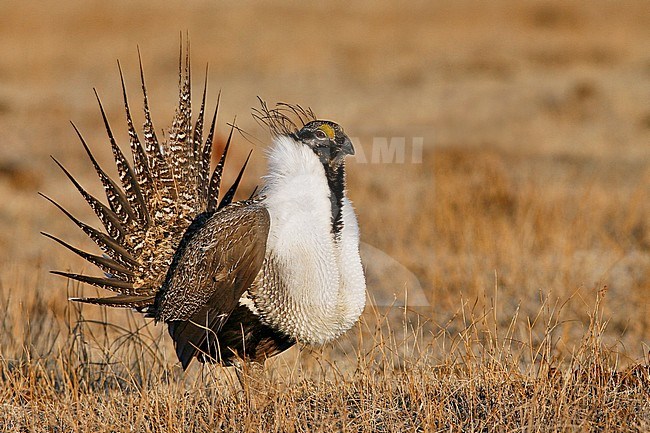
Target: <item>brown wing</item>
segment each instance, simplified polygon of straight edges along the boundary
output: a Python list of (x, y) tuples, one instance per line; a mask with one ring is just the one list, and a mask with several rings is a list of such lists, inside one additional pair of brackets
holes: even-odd
[(173, 261), (166, 279), (156, 300), (156, 319), (169, 323), (170, 334), (174, 340), (178, 357), (185, 368), (209, 336), (216, 334), (236, 307), (243, 293), (250, 287), (261, 268), (264, 259), (270, 220), (267, 209), (258, 204), (238, 204), (227, 207), (210, 216), (198, 220), (195, 227), (190, 227)]

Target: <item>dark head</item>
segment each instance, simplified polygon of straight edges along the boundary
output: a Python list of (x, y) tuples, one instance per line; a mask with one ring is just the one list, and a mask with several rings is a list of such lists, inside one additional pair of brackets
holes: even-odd
[(323, 165), (331, 169), (335, 169), (342, 165), (346, 155), (354, 155), (354, 148), (351, 141), (343, 131), (339, 125), (333, 122), (324, 120), (315, 120), (307, 123), (298, 131), (293, 134), (295, 139), (303, 143), (313, 150), (319, 157)]

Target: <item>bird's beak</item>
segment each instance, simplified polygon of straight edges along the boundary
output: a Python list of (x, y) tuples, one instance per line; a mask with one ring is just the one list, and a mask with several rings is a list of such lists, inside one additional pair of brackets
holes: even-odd
[(341, 148), (342, 153), (345, 155), (354, 155), (355, 151), (352, 143), (350, 139), (346, 136), (345, 136), (343, 144)]
[(343, 164), (344, 160), (347, 155), (354, 155), (355, 151), (352, 143), (350, 139), (346, 135), (342, 135), (344, 139), (341, 145), (340, 151), (337, 152), (336, 157), (331, 160), (331, 165), (334, 167)]

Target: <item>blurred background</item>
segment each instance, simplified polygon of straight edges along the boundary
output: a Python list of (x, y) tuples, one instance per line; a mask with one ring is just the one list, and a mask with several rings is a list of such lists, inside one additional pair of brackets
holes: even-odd
[[(405, 288), (422, 288), (414, 302), (438, 328), (448, 329), (462, 302), (494, 305), (505, 324), (519, 307), (520, 315), (534, 317), (545, 304), (560, 308), (567, 299), (574, 299), (560, 316), (581, 330), (599, 289), (608, 288), (605, 309), (610, 340), (624, 355), (635, 359), (647, 353), (650, 336), (650, 8), (647, 1), (426, 1), (409, 3), (329, 1), (313, 7), (304, 2), (112, 1), (0, 2), (0, 288), (16, 312), (41, 298), (42, 314), (61, 316), (68, 296), (65, 279), (47, 274), (49, 268), (89, 272), (91, 268), (38, 233), (45, 230), (92, 251), (92, 246), (60, 212), (36, 194), (38, 190), (51, 196), (84, 220), (98, 226), (90, 210), (49, 157), (54, 154), (91, 191), (101, 196), (101, 187), (68, 121), (75, 121), (104, 167), (111, 167), (110, 152), (92, 90), (97, 88), (120, 144), (127, 145), (117, 61), (121, 62), (137, 123), (141, 123), (137, 46), (142, 54), (155, 125), (160, 131), (169, 127), (177, 98), (177, 70), (180, 33), (189, 31), (196, 101), (208, 64), (209, 102), (222, 90), (219, 136), (227, 136), (226, 122), (237, 116), (237, 124), (264, 143), (269, 139), (249, 115), (258, 95), (269, 102), (285, 101), (311, 107), (318, 116), (339, 122), (367, 157), (348, 164), (349, 191), (359, 214), (371, 295), (385, 305), (404, 296)], [(255, 151), (245, 190), (252, 188), (264, 171), (263, 145), (238, 137), (234, 161), (240, 161), (252, 147)], [(401, 138), (407, 152), (403, 163), (389, 157), (372, 160), (373, 144)], [(413, 143), (422, 143), (422, 158), (412, 158)], [(571, 346), (569, 331), (564, 344)]]

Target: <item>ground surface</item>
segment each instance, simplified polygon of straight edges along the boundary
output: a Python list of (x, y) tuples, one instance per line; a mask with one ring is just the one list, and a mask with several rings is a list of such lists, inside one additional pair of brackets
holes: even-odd
[[(650, 10), (646, 1), (549, 1), (419, 2), (407, 7), (384, 3), (332, 2), (316, 7), (287, 2), (221, 4), (213, 1), (167, 2), (1, 2), (0, 12), (0, 431), (211, 431), (216, 429), (284, 431), (523, 430), (529, 431), (650, 430), (648, 354), (650, 339)], [(349, 166), (349, 189), (359, 213), (371, 297), (375, 306), (369, 306), (358, 328), (329, 348), (292, 350), (268, 363), (265, 370), (245, 372), (241, 383), (232, 372), (195, 366), (182, 375), (161, 327), (143, 326), (146, 322), (123, 311), (72, 310), (66, 299), (71, 293), (95, 293), (48, 274), (48, 269), (90, 269), (38, 233), (43, 229), (90, 248), (70, 222), (35, 193), (44, 191), (93, 224), (92, 214), (48, 157), (54, 154), (95, 193), (101, 190), (68, 121), (77, 123), (101, 161), (108, 164), (110, 156), (91, 88), (96, 87), (123, 144), (125, 140), (116, 58), (122, 62), (133, 105), (139, 100), (136, 45), (142, 51), (156, 124), (162, 130), (173, 116), (179, 32), (190, 32), (195, 83), (201, 82), (208, 62), (211, 100), (222, 90), (221, 120), (231, 119), (263, 141), (267, 138), (248, 114), (258, 95), (269, 101), (288, 101), (310, 106), (321, 116), (341, 122), (362, 153)], [(252, 147), (256, 150), (246, 187), (251, 188), (264, 170), (263, 146), (238, 139), (237, 160)], [(404, 162), (375, 152), (390, 139), (405, 140)], [(409, 312), (401, 313), (407, 287)], [(422, 159), (412, 150), (423, 143)]]

